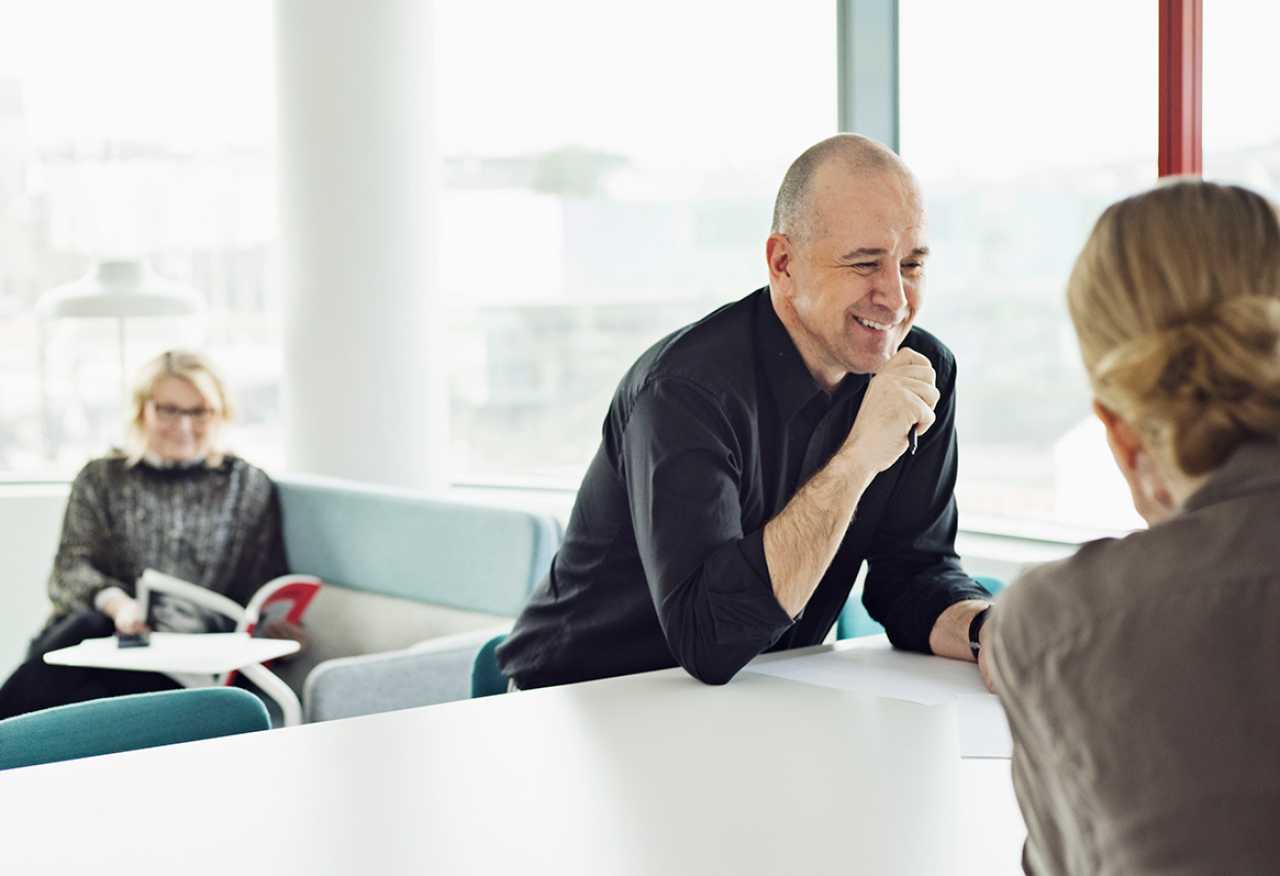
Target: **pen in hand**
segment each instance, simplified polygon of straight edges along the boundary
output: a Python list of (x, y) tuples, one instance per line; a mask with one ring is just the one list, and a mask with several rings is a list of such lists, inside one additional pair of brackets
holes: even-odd
[(917, 450), (918, 444), (918, 437), (917, 426), (913, 425), (909, 431), (907, 438), (909, 443), (909, 453), (914, 456)]

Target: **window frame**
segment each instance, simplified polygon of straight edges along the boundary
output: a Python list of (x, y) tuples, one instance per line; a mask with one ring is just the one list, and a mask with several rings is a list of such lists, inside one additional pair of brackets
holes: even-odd
[(1203, 13), (1202, 0), (1159, 0), (1159, 141), (1158, 177), (1183, 174), (1201, 175), (1203, 168), (1202, 119), (1203, 49)]

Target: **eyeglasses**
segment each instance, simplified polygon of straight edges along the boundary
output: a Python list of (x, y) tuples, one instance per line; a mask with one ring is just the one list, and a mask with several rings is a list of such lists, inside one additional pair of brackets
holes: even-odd
[(217, 410), (207, 407), (184, 408), (179, 406), (148, 401), (148, 403), (159, 419), (168, 423), (178, 422), (182, 417), (189, 417), (194, 425), (204, 425), (217, 414)]

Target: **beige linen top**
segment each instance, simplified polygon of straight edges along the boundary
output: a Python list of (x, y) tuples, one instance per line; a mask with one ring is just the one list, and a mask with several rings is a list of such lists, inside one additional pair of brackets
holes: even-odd
[(1034, 874), (1280, 874), (1280, 443), (1262, 442), (1243, 446), (1188, 501), (1176, 517), (1147, 531), (1086, 544), (1071, 558), (1031, 570), (1000, 597), (992, 613), (988, 658), (1014, 737), (1013, 780), (1029, 833), (1023, 864)]

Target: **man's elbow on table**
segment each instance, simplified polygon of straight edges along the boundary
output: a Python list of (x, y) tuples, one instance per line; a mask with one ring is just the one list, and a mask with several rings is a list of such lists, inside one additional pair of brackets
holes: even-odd
[(714, 686), (721, 686), (727, 684), (737, 673), (740, 667), (736, 668), (725, 666), (700, 666), (691, 662), (687, 663), (682, 662), (682, 666), (693, 678), (707, 685)]
[[(755, 657), (767, 650), (793, 622), (780, 608), (769, 591), (758, 592), (758, 580), (733, 574), (737, 569), (722, 570), (704, 567), (699, 573), (685, 580), (681, 586), (672, 588), (657, 603), (660, 624), (669, 650), (676, 661), (694, 678), (708, 685), (725, 685)], [(716, 581), (719, 586), (708, 586), (708, 581)]]
[(767, 647), (768, 642), (744, 641), (725, 643), (702, 640), (697, 633), (682, 625), (667, 626), (667, 643), (675, 659), (690, 676), (707, 685), (718, 686), (726, 684), (752, 659)]

